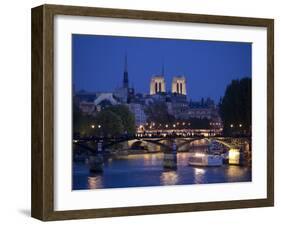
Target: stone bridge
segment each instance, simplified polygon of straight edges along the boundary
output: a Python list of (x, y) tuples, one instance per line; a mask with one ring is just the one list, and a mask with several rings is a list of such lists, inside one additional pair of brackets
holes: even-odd
[[(185, 138), (183, 137), (172, 138), (170, 137), (156, 137), (150, 138), (134, 138), (112, 139), (88, 139), (74, 140), (73, 144), (80, 147), (86, 151), (94, 153), (98, 151), (99, 145), (102, 146), (99, 148), (103, 151), (108, 151), (115, 148), (121, 150), (130, 150), (134, 149), (143, 148), (151, 149), (157, 151), (180, 151), (188, 149), (190, 146), (196, 142), (204, 141), (201, 145), (206, 147), (206, 138), (202, 137)], [(196, 143), (196, 147), (200, 145), (200, 143)]]

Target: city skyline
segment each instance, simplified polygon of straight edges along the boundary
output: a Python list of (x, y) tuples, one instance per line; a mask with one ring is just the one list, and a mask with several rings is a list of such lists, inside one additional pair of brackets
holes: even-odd
[[(73, 93), (72, 133), (73, 137), (73, 190), (88, 189), (120, 188), (193, 184), (248, 182), (252, 181), (252, 152), (251, 148), (252, 114), (251, 43), (217, 42), (205, 41), (118, 37), (108, 36), (73, 35), (72, 61), (73, 69), (73, 84), (78, 92)], [(82, 88), (87, 92), (79, 92)], [(221, 96), (221, 102), (217, 104)]]
[(187, 98), (196, 100), (209, 97), (218, 102), (219, 98), (223, 95), (227, 85), (234, 79), (239, 79), (243, 77), (251, 77), (251, 43), (205, 41), (140, 38), (87, 35), (73, 35), (73, 82), (77, 91), (82, 90), (98, 92), (111, 92), (122, 85), (123, 75), (125, 68), (125, 57), (127, 54), (127, 66), (129, 78), (129, 86), (135, 87), (136, 92), (149, 94), (149, 86), (150, 80), (153, 75), (160, 75), (164, 72), (164, 76), (166, 83), (166, 90), (171, 92), (172, 77), (185, 75), (187, 88)]

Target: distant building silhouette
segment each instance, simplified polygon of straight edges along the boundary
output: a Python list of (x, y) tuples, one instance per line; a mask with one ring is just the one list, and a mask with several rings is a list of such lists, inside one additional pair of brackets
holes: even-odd
[(126, 103), (128, 103), (130, 99), (134, 94), (134, 89), (129, 87), (129, 76), (128, 69), (127, 54), (125, 54), (124, 64), (123, 81), (122, 87), (117, 88), (114, 93), (115, 97), (121, 102)]
[(123, 88), (129, 89), (127, 88), (129, 88), (129, 84), (128, 71), (127, 57), (127, 53), (125, 56), (125, 59), (124, 69), (123, 82)]
[(148, 118), (145, 112), (147, 106), (156, 102), (161, 102), (166, 104), (168, 113), (173, 116), (177, 120), (204, 119), (210, 120), (210, 125), (215, 129), (219, 130), (222, 128), (222, 124), (218, 109), (213, 100), (208, 97), (205, 101), (203, 98), (199, 101), (187, 100), (186, 76), (173, 76), (170, 92), (166, 88), (166, 84), (164, 74), (164, 67), (162, 64), (162, 70), (161, 75), (155, 75), (151, 77), (150, 84), (150, 94), (140, 93), (135, 93), (135, 89), (129, 86), (129, 78), (127, 54), (125, 54), (124, 61), (124, 68), (122, 85), (118, 88), (111, 92), (91, 92), (81, 91), (75, 94), (74, 99), (83, 113), (90, 115), (94, 115), (108, 106), (122, 104), (127, 105), (129, 110), (135, 115), (135, 123), (138, 128), (148, 123), (147, 118)]

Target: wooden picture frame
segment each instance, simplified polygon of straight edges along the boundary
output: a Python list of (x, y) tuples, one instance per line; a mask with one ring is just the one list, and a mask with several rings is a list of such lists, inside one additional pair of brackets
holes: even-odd
[[(32, 9), (32, 123), (32, 206), (31, 211), (32, 217), (45, 221), (57, 220), (108, 217), (121, 216), (151, 214), (158, 214), (180, 212), (242, 208), (274, 206), (274, 19), (251, 18), (175, 13), (100, 8), (53, 5), (43, 5)], [(143, 20), (166, 21), (228, 25), (233, 25), (263, 27), (267, 29), (267, 198), (263, 199), (255, 199), (232, 201), (225, 201), (194, 203), (183, 203), (164, 205), (114, 208), (89, 209), (64, 211), (54, 211), (54, 141), (53, 137), (54, 129), (54, 41), (54, 15), (64, 15), (79, 16), (136, 19)]]

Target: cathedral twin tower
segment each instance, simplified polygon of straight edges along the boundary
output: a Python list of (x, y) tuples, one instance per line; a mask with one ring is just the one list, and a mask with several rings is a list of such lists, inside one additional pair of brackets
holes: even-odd
[[(165, 93), (166, 91), (166, 86), (164, 76), (164, 67), (162, 67), (162, 75), (153, 76), (151, 79), (150, 86), (150, 95), (154, 95), (160, 93)], [(186, 95), (186, 80), (184, 76), (174, 76), (172, 82), (172, 89), (171, 89), (173, 94)], [(123, 81), (123, 88), (128, 89), (129, 89), (128, 71), (127, 58), (127, 53), (125, 56), (124, 74)]]
[[(154, 76), (151, 78), (150, 87), (150, 95), (153, 95), (159, 93), (166, 92), (165, 80), (163, 76)], [(186, 95), (186, 80), (184, 76), (174, 76), (172, 82), (172, 93), (183, 95)]]

